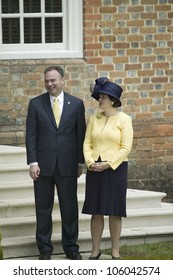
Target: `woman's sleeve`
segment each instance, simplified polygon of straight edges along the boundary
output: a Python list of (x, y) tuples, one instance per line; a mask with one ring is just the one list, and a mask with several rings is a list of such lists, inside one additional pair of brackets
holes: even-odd
[(109, 160), (108, 163), (111, 167), (111, 168), (115, 170), (123, 161), (127, 160), (127, 157), (131, 150), (133, 141), (133, 134), (132, 119), (129, 115), (122, 123), (121, 121), (121, 128), (120, 126), (121, 132), (121, 136), (120, 147), (119, 151), (118, 151), (114, 154), (112, 156)]
[(94, 164), (94, 160), (92, 156), (92, 150), (93, 148), (92, 143), (92, 139), (91, 135), (92, 137), (93, 121), (93, 117), (90, 117), (89, 122), (87, 126), (85, 137), (83, 148), (85, 161), (88, 168), (89, 168), (89, 167), (93, 162)]

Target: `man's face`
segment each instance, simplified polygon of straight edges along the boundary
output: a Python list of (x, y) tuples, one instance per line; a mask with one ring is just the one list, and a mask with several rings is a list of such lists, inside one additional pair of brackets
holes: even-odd
[(50, 95), (55, 96), (57, 96), (62, 92), (64, 84), (64, 79), (56, 70), (52, 70), (48, 72), (47, 72), (44, 77), (45, 85), (46, 90), (48, 91)]

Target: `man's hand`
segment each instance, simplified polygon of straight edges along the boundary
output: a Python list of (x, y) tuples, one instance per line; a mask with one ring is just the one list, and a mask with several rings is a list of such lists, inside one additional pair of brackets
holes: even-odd
[(33, 180), (37, 180), (39, 176), (40, 172), (40, 169), (38, 165), (32, 165), (34, 166), (30, 166), (30, 171), (29, 172), (30, 176)]

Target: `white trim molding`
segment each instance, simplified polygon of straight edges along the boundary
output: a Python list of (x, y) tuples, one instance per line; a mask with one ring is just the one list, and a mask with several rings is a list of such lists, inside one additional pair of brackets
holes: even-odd
[[(63, 43), (47, 43), (43, 42), (39, 44), (27, 44), (23, 43), (23, 38), (21, 33), (21, 44), (3, 44), (2, 39), (2, 17), (8, 18), (9, 14), (2, 14), (1, 1), (0, 2), (0, 60), (15, 59), (36, 59), (69, 58), (83, 58), (83, 0), (62, 0), (62, 13), (57, 14), (57, 16), (62, 16), (63, 22)], [(39, 13), (26, 15), (26, 17), (44, 17), (43, 10)], [(10, 14), (10, 18), (11, 17), (15, 17), (20, 15)], [(44, 5), (44, 0), (41, 0), (42, 5), (41, 6), (43, 9)], [(24, 10), (21, 6), (22, 1), (20, 0), (20, 10)], [(45, 25), (42, 25), (43, 30)], [(23, 16), (22, 12), (20, 16)], [(56, 14), (53, 15), (55, 18)]]

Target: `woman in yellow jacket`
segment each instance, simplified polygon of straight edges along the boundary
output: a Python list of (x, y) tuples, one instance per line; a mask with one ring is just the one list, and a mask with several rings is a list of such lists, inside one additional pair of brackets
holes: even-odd
[(119, 242), (122, 225), (121, 217), (126, 217), (126, 201), (128, 166), (128, 159), (127, 157), (130, 152), (132, 145), (133, 137), (132, 118), (128, 115), (116, 109), (121, 106), (120, 96), (121, 98), (122, 88), (116, 84), (103, 77), (97, 79), (91, 95), (94, 98), (99, 102), (99, 107), (102, 111), (91, 116), (87, 128), (84, 144), (84, 155), (87, 167), (85, 199), (82, 211), (82, 213), (92, 215), (91, 220), (92, 254), (89, 258), (91, 260), (97, 260), (101, 256), (100, 243), (104, 227), (104, 216), (109, 216), (109, 226), (112, 245), (112, 259), (116, 259), (120, 257), (119, 252)]

